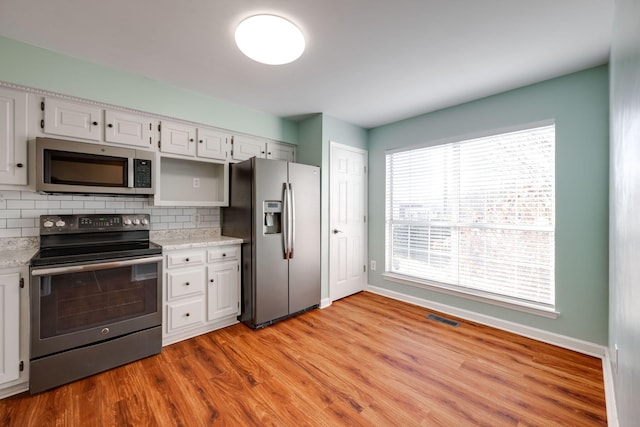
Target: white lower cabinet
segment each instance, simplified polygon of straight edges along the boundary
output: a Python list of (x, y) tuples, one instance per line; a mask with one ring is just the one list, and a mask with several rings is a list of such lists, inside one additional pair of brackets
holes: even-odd
[(165, 250), (165, 255), (163, 297), (163, 346), (237, 323), (237, 317), (240, 313), (240, 244), (208, 246), (197, 248)]
[(24, 269), (18, 268), (14, 269), (0, 270), (0, 399), (28, 390), (29, 340), (28, 301), (29, 295), (26, 280), (27, 274)]
[(227, 261), (208, 266), (207, 316), (207, 320), (212, 321), (226, 317), (239, 314), (239, 300), (238, 289), (236, 285), (239, 281), (239, 264), (235, 261)]

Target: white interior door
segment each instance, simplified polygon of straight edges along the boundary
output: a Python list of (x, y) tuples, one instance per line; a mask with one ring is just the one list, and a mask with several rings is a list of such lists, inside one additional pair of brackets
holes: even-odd
[(367, 214), (367, 171), (368, 153), (364, 150), (331, 142), (330, 151), (330, 236), (329, 240), (330, 260), (330, 299), (333, 301), (358, 292), (364, 290), (367, 282), (366, 268), (367, 248), (366, 218)]

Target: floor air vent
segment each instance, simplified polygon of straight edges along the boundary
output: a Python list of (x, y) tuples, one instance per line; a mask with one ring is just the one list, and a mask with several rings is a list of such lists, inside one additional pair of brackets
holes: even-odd
[(458, 327), (460, 323), (455, 321), (438, 316), (433, 314), (430, 314), (426, 316), (426, 318), (455, 327)]

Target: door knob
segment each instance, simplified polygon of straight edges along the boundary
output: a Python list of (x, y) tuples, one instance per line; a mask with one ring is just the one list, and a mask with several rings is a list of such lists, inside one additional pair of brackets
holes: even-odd
[(342, 231), (337, 229), (333, 229), (333, 234), (343, 233), (342, 232)]

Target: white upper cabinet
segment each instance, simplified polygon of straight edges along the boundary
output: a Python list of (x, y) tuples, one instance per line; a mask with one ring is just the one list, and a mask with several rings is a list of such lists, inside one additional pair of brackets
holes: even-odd
[(295, 149), (293, 145), (284, 144), (273, 142), (267, 142), (267, 149), (266, 158), (271, 159), (283, 160), (291, 162), (295, 162)]
[(0, 87), (0, 184), (17, 185), (27, 185), (27, 141), (28, 131), (27, 112), (28, 94)]
[(253, 157), (265, 158), (266, 152), (266, 142), (256, 138), (236, 135), (233, 139), (233, 145), (232, 158), (239, 161), (246, 160)]
[(44, 105), (44, 132), (48, 134), (72, 137), (98, 141), (101, 139), (101, 108), (88, 105), (69, 102), (54, 98), (45, 98)]
[(233, 141), (232, 159), (238, 161), (246, 160), (252, 157), (291, 161), (295, 161), (295, 146), (262, 139), (254, 137), (235, 135)]
[(199, 127), (197, 130), (197, 156), (199, 157), (222, 160), (226, 160), (230, 142), (232, 138), (230, 134), (222, 131), (210, 128), (203, 128)]
[(160, 135), (160, 151), (164, 153), (168, 153), (191, 156), (195, 156), (196, 152), (196, 127), (180, 123), (168, 121), (162, 121)]
[(105, 110), (105, 141), (111, 143), (129, 145), (149, 149), (153, 148), (152, 141), (153, 131), (152, 133), (153, 123), (150, 118), (117, 111)]

